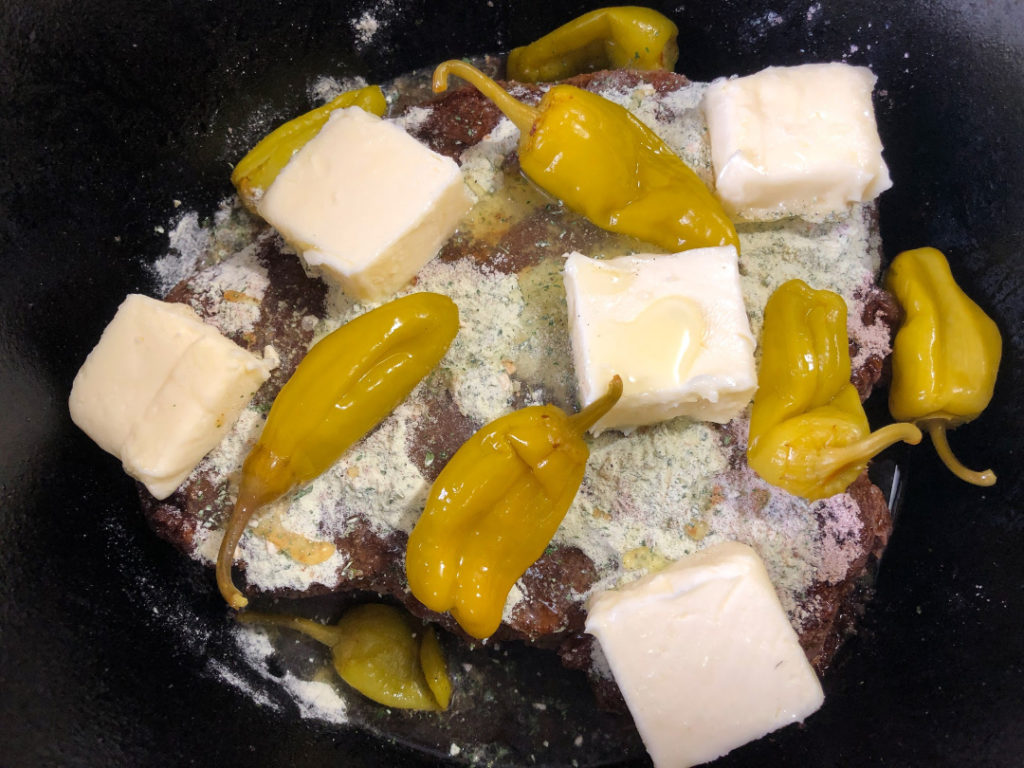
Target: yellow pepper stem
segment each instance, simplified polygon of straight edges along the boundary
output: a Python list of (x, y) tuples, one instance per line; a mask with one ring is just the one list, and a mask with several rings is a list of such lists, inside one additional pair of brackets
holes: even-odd
[(623, 389), (621, 377), (616, 374), (610, 382), (607, 393), (582, 410), (568, 418), (571, 428), (581, 435), (587, 431), (615, 405), (621, 396)]
[(921, 430), (912, 423), (900, 422), (888, 425), (873, 432), (863, 439), (841, 447), (825, 449), (822, 453), (822, 465), (829, 466), (847, 467), (865, 462), (893, 444), (902, 441), (912, 445), (920, 443), (922, 436)]
[(216, 564), (216, 580), (221, 594), (231, 607), (240, 609), (248, 605), (248, 600), (233, 583), (231, 571), (234, 559), (234, 553), (249, 521), (257, 510), (280, 497), (287, 489), (272, 489), (261, 479), (262, 475), (251, 473), (244, 476), (233, 512), (226, 525)]
[(522, 133), (528, 133), (540, 114), (538, 109), (515, 99), (492, 79), (475, 67), (461, 60), (449, 60), (440, 64), (434, 71), (432, 86), (435, 93), (444, 92), (447, 88), (449, 75), (455, 75), (467, 81), (498, 107), (505, 116), (511, 120)]
[(224, 532), (216, 564), (216, 579), (219, 590), (224, 598), (231, 607), (237, 609), (243, 608), (248, 604), (248, 600), (233, 583), (231, 570), (234, 562), (234, 552), (249, 520), (256, 508), (251, 506), (237, 505)]
[(994, 485), (997, 479), (996, 475), (990, 468), (979, 472), (965, 467), (954, 455), (948, 443), (946, 423), (935, 422), (924, 425), (941, 460), (957, 477), (964, 481), (975, 485), (987, 487)]
[(335, 646), (341, 638), (341, 633), (336, 627), (328, 626), (312, 620), (295, 616), (284, 616), (251, 611), (237, 613), (236, 618), (240, 623), (261, 624), (268, 624), (298, 631), (329, 647)]

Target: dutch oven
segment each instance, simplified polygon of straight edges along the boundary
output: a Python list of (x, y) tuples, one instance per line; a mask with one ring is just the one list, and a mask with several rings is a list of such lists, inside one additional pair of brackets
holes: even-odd
[[(65, 403), (74, 374), (126, 292), (155, 292), (150, 264), (168, 251), (168, 229), (186, 209), (208, 218), (227, 194), (229, 170), (245, 150), (239, 136), (311, 107), (306, 88), (317, 75), (363, 75), (374, 82), (454, 56), (508, 50), (598, 4), (567, 1), (353, 0), (243, 3), (226, 0), (10, 0), (0, 5), (0, 400), (0, 765), (280, 765), (421, 766), (449, 759), (449, 744), (417, 745), (402, 730), (346, 728), (303, 717), (293, 705), (254, 694), (223, 650), (227, 613), (208, 574), (150, 534), (137, 507), (134, 484), (70, 422)], [(885, 254), (929, 244), (947, 251), (960, 282), (993, 315), (1005, 338), (1004, 358), (994, 401), (983, 416), (954, 435), (960, 455), (1002, 473), (993, 489), (970, 487), (943, 470), (930, 449), (910, 452), (901, 468), (906, 492), (877, 581), (877, 594), (825, 680), (826, 705), (801, 727), (792, 727), (732, 753), (721, 765), (1018, 766), (1024, 758), (1024, 488), (1019, 478), (1024, 342), (1022, 331), (1024, 227), (1024, 5), (1014, 0), (856, 0), (720, 0), (714, 3), (654, 3), (680, 25), (678, 70), (694, 79), (753, 72), (765, 66), (833, 60), (870, 65), (879, 78), (875, 107), (895, 187), (880, 199)], [(572, 763), (512, 721), (491, 729), (519, 749), (508, 762)], [(620, 755), (580, 750), (576, 763), (646, 764), (628, 738)], [(562, 681), (553, 664), (527, 659), (524, 674)], [(500, 717), (481, 706), (481, 719)]]

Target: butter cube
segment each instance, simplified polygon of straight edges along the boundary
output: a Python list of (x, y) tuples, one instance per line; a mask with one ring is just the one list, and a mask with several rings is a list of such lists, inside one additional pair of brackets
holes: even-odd
[(472, 204), (457, 164), (413, 139), (400, 126), (354, 107), (335, 111), (320, 132), (291, 159), (259, 201), (257, 210), (301, 255), (308, 266), (337, 282), (345, 293), (362, 302), (386, 299), (409, 282), (443, 245)]
[(708, 88), (702, 104), (708, 123), (717, 194), (729, 213), (748, 220), (768, 219), (791, 215), (819, 216), (846, 208), (849, 203), (869, 201), (893, 185), (884, 162), (872, 104), (872, 92), (876, 79), (868, 68), (836, 63), (769, 68), (748, 77), (715, 80)]
[(604, 394), (614, 373), (623, 380), (623, 393), (618, 403), (593, 428), (594, 434), (613, 428), (628, 432), (636, 427), (684, 415), (694, 419), (725, 423), (740, 413), (750, 401), (756, 388), (755, 347), (740, 288), (737, 253), (732, 246), (695, 249), (671, 255), (637, 255), (597, 261), (575, 252), (567, 256), (564, 273), (575, 372), (581, 401), (585, 406)]
[(75, 377), (68, 404), (73, 421), (101, 447), (121, 460), (127, 473), (144, 483), (155, 498), (169, 497), (208, 452), (219, 443), (273, 368), (204, 323), (190, 307), (134, 294), (128, 296)]
[(707, 762), (785, 725), (805, 719), (822, 705), (824, 696), (816, 674), (808, 662), (758, 554), (748, 546), (734, 541), (710, 547), (619, 589), (597, 593), (590, 602), (585, 630), (596, 637), (656, 768), (682, 768)]

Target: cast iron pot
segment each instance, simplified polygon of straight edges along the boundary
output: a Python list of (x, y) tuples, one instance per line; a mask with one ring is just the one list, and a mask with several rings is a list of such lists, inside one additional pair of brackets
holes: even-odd
[[(127, 292), (156, 290), (149, 264), (168, 250), (166, 229), (184, 209), (208, 217), (229, 193), (228, 171), (246, 149), (237, 138), (311, 106), (305, 90), (317, 75), (363, 75), (373, 82), (454, 56), (509, 49), (596, 5), (556, 0), (535, 3), (405, 0), (274, 3), (11, 0), (0, 5), (0, 393), (3, 403), (0, 438), (0, 765), (282, 765), (421, 766), (447, 759), (449, 745), (411, 745), (404, 731), (350, 729), (302, 718), (294, 706), (225, 682), (233, 671), (222, 640), (230, 621), (208, 573), (181, 557), (149, 533), (136, 506), (134, 484), (69, 421), (65, 402), (74, 373)], [(1024, 758), (1023, 489), (1019, 477), (1022, 382), (1022, 310), (1024, 77), (1024, 6), (1014, 0), (881, 2), (721, 0), (715, 3), (657, 3), (680, 27), (679, 71), (698, 79), (808, 61), (840, 60), (870, 65), (878, 75), (877, 114), (895, 187), (881, 198), (881, 224), (886, 256), (927, 243), (945, 249), (963, 286), (992, 314), (1005, 336), (1004, 360), (994, 402), (981, 418), (953, 434), (958, 451), (970, 464), (999, 471), (999, 485), (987, 490), (964, 485), (943, 470), (928, 448), (906, 454), (904, 504), (859, 634), (849, 641), (825, 679), (826, 705), (806, 722), (736, 751), (720, 765), (1018, 766)], [(548, 750), (537, 734), (520, 733), (514, 720), (492, 729), (516, 748), (507, 764), (645, 763), (628, 737), (619, 755), (590, 750), (590, 733), (573, 756)], [(538, 661), (534, 677), (563, 674)]]

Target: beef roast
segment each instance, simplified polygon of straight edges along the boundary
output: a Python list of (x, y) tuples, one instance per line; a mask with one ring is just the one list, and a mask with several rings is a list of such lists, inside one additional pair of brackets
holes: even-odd
[[(628, 252), (639, 244), (604, 232), (551, 199), (519, 175), (514, 136), (495, 108), (474, 90), (463, 88), (409, 108), (399, 117), (412, 135), (460, 162), (480, 202), (412, 288), (445, 289), (460, 305), (466, 346), (455, 350), (399, 410), (317, 482), (265, 510), (244, 538), (238, 568), (250, 594), (298, 595), (361, 589), (392, 596), (414, 613), (460, 632), (450, 617), (432, 614), (408, 593), (404, 575), (404, 547), (429, 485), (458, 446), (491, 416), (528, 403), (550, 401), (568, 409), (577, 407), (559, 272), (562, 254), (574, 250), (606, 255)], [(585, 484), (558, 537), (515, 587), (496, 639), (519, 639), (559, 651), (566, 665), (591, 670), (604, 701), (614, 703), (617, 693), (583, 628), (586, 598), (596, 588), (610, 587), (717, 538), (740, 538), (760, 551), (812, 664), (823, 671), (855, 621), (865, 579), (889, 537), (891, 521), (882, 493), (862, 475), (844, 495), (812, 504), (766, 485), (745, 466), (746, 419), (722, 427), (678, 422), (596, 438)], [(140, 487), (143, 508), (155, 532), (191, 556), (213, 562), (222, 526), (233, 505), (241, 459), (256, 438), (269, 404), (316, 336), (364, 309), (329, 291), (266, 226), (250, 247), (196, 273), (172, 290), (166, 299), (186, 303), (240, 344), (258, 354), (271, 344), (282, 362), (230, 435), (170, 498), (158, 502)], [(877, 220), (871, 207), (858, 207), (844, 220), (743, 225), (741, 271), (755, 335), (764, 297), (785, 272), (847, 281), (840, 286), (851, 306), (851, 349), (855, 362), (853, 379), (864, 398), (881, 375), (896, 314), (890, 298), (872, 283), (878, 259)], [(666, 73), (600, 72), (572, 80), (632, 107), (705, 177), (710, 176), (698, 91), (682, 76)], [(825, 263), (836, 241), (861, 238), (838, 256), (840, 268)], [(511, 84), (515, 96), (536, 102), (543, 87)]]

